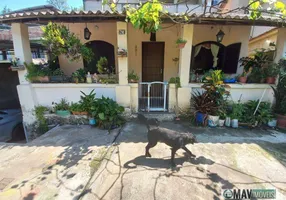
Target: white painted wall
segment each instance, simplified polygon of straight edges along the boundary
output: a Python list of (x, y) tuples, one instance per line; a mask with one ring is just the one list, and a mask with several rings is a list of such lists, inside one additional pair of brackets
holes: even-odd
[(103, 96), (111, 98), (116, 101), (116, 97), (115, 88), (118, 85), (108, 84), (109, 85), (101, 84), (23, 84), (17, 86), (18, 93), (22, 110), (24, 123), (28, 125), (33, 123), (35, 121), (35, 117), (33, 114), (34, 107), (39, 105), (48, 106), (52, 106), (52, 102), (59, 102), (62, 98), (66, 98), (70, 102), (78, 102), (80, 99), (80, 94), (81, 96), (80, 90), (88, 94), (94, 89), (97, 99)]
[[(237, 102), (240, 98), (241, 95), (241, 101), (244, 102), (251, 100), (258, 100), (261, 98), (264, 91), (266, 88), (266, 91), (264, 97), (261, 101), (266, 101), (272, 103), (273, 103), (274, 99), (274, 94), (272, 89), (270, 85), (268, 84), (229, 84), (230, 88), (231, 86), (230, 93), (230, 99), (228, 99)], [(190, 92), (198, 90), (198, 91), (202, 91), (201, 86), (203, 85), (201, 84), (191, 83), (193, 84), (189, 84)]]

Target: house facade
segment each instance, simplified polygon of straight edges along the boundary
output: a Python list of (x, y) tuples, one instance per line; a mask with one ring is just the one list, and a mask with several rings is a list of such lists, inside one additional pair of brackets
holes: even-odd
[[(156, 40), (150, 41), (150, 34), (145, 34), (140, 30), (136, 29), (129, 23), (124, 22), (125, 17), (122, 13), (103, 12), (99, 11), (61, 12), (29, 12), (0, 16), (0, 22), (12, 25), (13, 42), (15, 49), (15, 55), (20, 58), (20, 62), (31, 62), (32, 57), (30, 51), (27, 23), (37, 22), (44, 25), (51, 21), (64, 24), (82, 40), (85, 44), (94, 50), (96, 59), (100, 57), (108, 57), (108, 61), (114, 65), (118, 80), (117, 84), (84, 83), (80, 84), (70, 83), (30, 83), (25, 79), (26, 70), (18, 71), (20, 84), (17, 88), (25, 123), (30, 125), (35, 120), (32, 112), (35, 106), (40, 105), (49, 106), (63, 98), (73, 103), (80, 99), (80, 91), (89, 92), (94, 89), (97, 97), (103, 96), (112, 98), (131, 112), (159, 110), (173, 112), (178, 110), (183, 111), (190, 108), (191, 93), (195, 90), (200, 90), (202, 84), (193, 80), (193, 75), (198, 76), (210, 69), (221, 69), (230, 76), (235, 76), (243, 71), (238, 62), (240, 58), (248, 55), (249, 35), (254, 21), (249, 19), (244, 15), (206, 15), (202, 16), (194, 14), (190, 16), (195, 19), (193, 24), (175, 24), (164, 18), (163, 28), (156, 33)], [(256, 100), (261, 98), (265, 101), (273, 102), (273, 93), (269, 84), (232, 84), (230, 89), (231, 95), (231, 100)], [(59, 56), (60, 68), (68, 75), (80, 68), (92, 67), (96, 68), (95, 63), (91, 67), (82, 61), (72, 62), (63, 56)], [(277, 42), (277, 52), (276, 56), (278, 60), (285, 55), (286, 28), (279, 28), (277, 37), (281, 42)], [(284, 22), (275, 20), (258, 19), (254, 22), (258, 25), (274, 25), (282, 26)], [(139, 83), (128, 83), (128, 74), (131, 70), (139, 75), (140, 79)], [(176, 88), (174, 84), (167, 84), (171, 77), (180, 77), (181, 88)], [(187, 42), (184, 48), (178, 48), (175, 41), (179, 38), (184, 38)], [(92, 35), (89, 40), (84, 40), (84, 30), (87, 26)], [(217, 42), (217, 33), (221, 30), (225, 35), (221, 43)], [(127, 56), (118, 56), (118, 48), (127, 50)]]

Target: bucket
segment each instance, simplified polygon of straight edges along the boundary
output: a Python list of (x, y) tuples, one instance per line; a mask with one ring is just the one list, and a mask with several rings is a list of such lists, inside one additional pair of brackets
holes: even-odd
[(94, 118), (90, 118), (89, 120), (89, 124), (92, 125), (96, 125), (96, 120)]
[(268, 126), (271, 127), (276, 127), (277, 125), (277, 120), (275, 119), (270, 120), (272, 121), (268, 121)]
[(200, 113), (202, 112), (197, 112), (196, 115), (196, 122), (202, 124), (204, 124), (204, 121), (206, 114)]
[(225, 120), (219, 120), (219, 126), (222, 127), (224, 126)]
[(232, 119), (231, 124), (232, 128), (238, 128), (238, 119)]
[(225, 126), (230, 127), (231, 125), (231, 121), (230, 117), (226, 117), (225, 124)]

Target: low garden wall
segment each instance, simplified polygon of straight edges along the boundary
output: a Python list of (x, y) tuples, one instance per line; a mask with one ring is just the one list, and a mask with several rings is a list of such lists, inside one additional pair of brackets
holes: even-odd
[[(259, 100), (262, 96), (265, 89), (265, 93), (263, 98), (262, 101), (273, 103), (275, 98), (274, 99), (274, 94), (270, 84), (227, 84), (231, 87), (230, 92), (230, 96), (229, 100), (231, 101), (232, 99), (235, 103), (236, 102), (241, 98), (241, 102), (246, 102), (250, 100)], [(189, 91), (189, 94), (194, 93), (192, 92), (197, 91), (201, 92), (203, 89), (200, 87), (204, 84), (202, 83), (190, 83), (187, 88), (180, 88), (176, 89), (175, 84), (169, 84), (169, 111), (172, 112), (177, 111), (181, 112), (180, 108), (189, 108), (190, 106), (190, 100), (191, 96), (186, 93), (186, 90)], [(177, 100), (179, 108), (176, 108), (177, 104)], [(178, 91), (182, 89), (182, 92)], [(176, 95), (178, 95), (177, 99)]]
[[(228, 100), (234, 100), (232, 101), (237, 102), (240, 98), (241, 96), (241, 102), (246, 102), (250, 100), (257, 100), (261, 98), (264, 92), (264, 90), (266, 90), (263, 98), (262, 101), (266, 101), (272, 103), (273, 103), (274, 99), (274, 94), (270, 84), (250, 84), (246, 83), (248, 84), (227, 84), (231, 87), (230, 92), (230, 99)], [(200, 83), (191, 83), (189, 84), (190, 92), (192, 92), (198, 90), (198, 91), (202, 91), (201, 86), (204, 84)]]
[(60, 101), (60, 99), (64, 98), (68, 100), (70, 102), (78, 102), (80, 99), (81, 92), (79, 91), (82, 91), (87, 94), (94, 90), (95, 93), (98, 98), (102, 96), (112, 98), (110, 99), (116, 100), (115, 87), (117, 86), (114, 84), (31, 84), (36, 100), (36, 104), (46, 106), (51, 106), (52, 102), (56, 102)]
[(102, 96), (112, 98), (110, 99), (116, 100), (116, 93), (115, 91), (117, 84), (72, 84), (50, 83), (48, 84), (22, 84), (17, 86), (18, 94), (22, 110), (23, 116), (23, 120), (25, 124), (31, 124), (35, 121), (34, 110), (35, 106), (39, 106), (40, 105), (50, 107), (53, 102), (59, 102), (61, 98), (65, 98), (68, 102), (78, 102), (80, 99), (81, 91), (88, 94), (94, 89), (95, 94), (98, 98)]

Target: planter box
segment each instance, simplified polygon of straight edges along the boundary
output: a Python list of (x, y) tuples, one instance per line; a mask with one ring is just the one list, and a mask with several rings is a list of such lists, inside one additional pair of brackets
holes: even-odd
[(70, 116), (70, 111), (66, 110), (57, 110), (56, 113), (58, 116), (63, 116), (61, 117)]
[(10, 65), (11, 71), (16, 71), (25, 70), (25, 66), (23, 65), (18, 65), (17, 67), (11, 66)]

